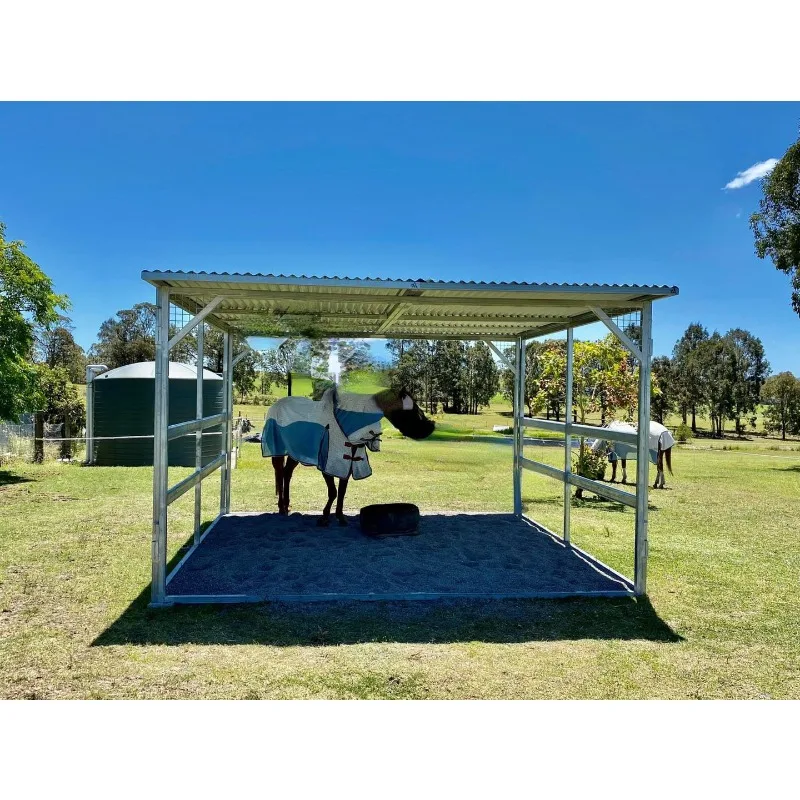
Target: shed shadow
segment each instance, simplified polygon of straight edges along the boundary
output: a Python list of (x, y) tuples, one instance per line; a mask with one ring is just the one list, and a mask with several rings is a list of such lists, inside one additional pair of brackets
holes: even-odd
[[(511, 643), (583, 640), (638, 640), (675, 644), (684, 641), (658, 614), (648, 598), (591, 598), (504, 600), (339, 601), (331, 602), (289, 603), (268, 602), (236, 605), (177, 606), (165, 609), (149, 609), (150, 589), (149, 584), (121, 615), (92, 642), (92, 646), (262, 645), (276, 647), (345, 645), (377, 642), (390, 643), (441, 644), (462, 642)], [(192, 540), (172, 558), (168, 571), (177, 564)]]
[(34, 479), (24, 476), (22, 476), (6, 470), (0, 470), (0, 486), (12, 485), (22, 483), (33, 482)]

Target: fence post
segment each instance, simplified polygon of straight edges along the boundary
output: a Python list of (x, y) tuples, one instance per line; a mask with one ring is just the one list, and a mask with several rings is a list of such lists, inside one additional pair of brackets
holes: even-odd
[(43, 440), (44, 434), (44, 425), (43, 412), (37, 411), (34, 415), (34, 452), (33, 459), (34, 463), (42, 463), (44, 459), (44, 444)]

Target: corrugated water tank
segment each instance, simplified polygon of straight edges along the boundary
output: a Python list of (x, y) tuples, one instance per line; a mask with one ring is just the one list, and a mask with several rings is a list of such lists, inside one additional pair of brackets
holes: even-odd
[[(142, 362), (117, 368), (101, 374), (92, 381), (94, 429), (93, 463), (100, 466), (144, 466), (153, 464), (155, 362)], [(185, 364), (169, 362), (169, 424), (184, 422), (196, 418), (196, 367)], [(223, 412), (223, 379), (209, 370), (204, 370), (203, 385), (203, 417)], [(169, 441), (169, 466), (195, 466), (195, 433)], [(221, 425), (204, 430), (202, 464), (209, 462), (219, 454), (221, 447)], [(122, 438), (103, 440), (102, 437), (147, 436), (152, 438)]]

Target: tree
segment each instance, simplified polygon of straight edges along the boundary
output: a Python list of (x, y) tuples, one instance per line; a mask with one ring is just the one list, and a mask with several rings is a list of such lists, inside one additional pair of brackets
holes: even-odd
[(37, 328), (36, 336), (36, 356), (39, 362), (46, 364), (49, 368), (61, 367), (66, 370), (72, 383), (82, 383), (85, 379), (85, 374), (87, 359), (83, 350), (74, 340), (69, 318), (61, 316), (57, 324)]
[(92, 347), (90, 352), (92, 359), (105, 364), (111, 369), (130, 364), (155, 360), (156, 305), (149, 303), (138, 303), (131, 308), (118, 311), (115, 318), (109, 318), (101, 324), (98, 334), (98, 340)]
[[(534, 363), (534, 373), (537, 377), (534, 382), (534, 390), (528, 404), (533, 414), (546, 413), (547, 419), (552, 414), (560, 421), (560, 410), (566, 401), (566, 340), (549, 340), (542, 343), (541, 349), (536, 355), (536, 359)], [(526, 372), (526, 392), (528, 382)]]
[(467, 413), (477, 414), (480, 407), (488, 405), (499, 389), (499, 372), (488, 346), (483, 341), (477, 341), (467, 348), (465, 378), (464, 382), (467, 402)]
[(270, 378), (270, 382), (286, 386), (288, 396), (292, 396), (292, 380), (293, 374), (299, 371), (309, 373), (309, 360), (307, 348), (302, 347), (302, 340), (295, 338), (287, 338), (280, 346), (266, 352), (263, 359), (264, 367)]
[(731, 409), (735, 422), (737, 435), (742, 433), (741, 417), (754, 413), (759, 402), (761, 388), (771, 368), (765, 357), (765, 353), (762, 341), (745, 330), (736, 328), (729, 331), (724, 337), (730, 342), (732, 363), (731, 386)]
[(404, 350), (402, 355), (397, 361), (396, 365), (389, 373), (390, 387), (396, 389), (404, 389), (410, 393), (420, 405), (427, 408), (428, 413), (436, 413), (437, 406), (434, 357), (435, 347), (435, 342), (427, 340), (414, 340), (412, 344)]
[(386, 349), (391, 353), (393, 362), (398, 363), (402, 358), (405, 353), (413, 344), (415, 340), (411, 339), (388, 339), (386, 342)]
[(85, 407), (78, 395), (77, 389), (70, 380), (67, 370), (62, 367), (50, 367), (43, 364), (38, 366), (38, 376), (40, 388), (44, 402), (41, 409), (43, 413), (45, 421), (52, 424), (68, 421), (70, 431), (77, 433), (86, 425)]
[(760, 202), (760, 211), (751, 215), (750, 226), (754, 234), (756, 255), (762, 259), (769, 256), (776, 268), (789, 276), (792, 288), (791, 301), (795, 312), (800, 315), (800, 138), (789, 148), (767, 177), (762, 180), (763, 197)]
[(373, 360), (368, 342), (363, 341), (345, 340), (336, 340), (336, 345), (337, 355), (342, 374), (346, 376), (354, 372), (361, 370), (369, 370), (373, 365)]
[[(101, 324), (98, 334), (98, 340), (90, 350), (90, 359), (106, 364), (111, 369), (130, 364), (155, 360), (155, 339), (157, 319), (157, 306), (148, 302), (135, 304), (133, 308), (117, 311), (116, 318), (109, 318)], [(169, 357), (172, 362), (190, 363), (196, 359), (196, 338), (191, 334), (184, 337), (170, 352)], [(217, 333), (220, 343), (222, 334), (214, 328), (206, 327), (206, 340), (210, 337), (213, 343), (213, 333)], [(168, 332), (171, 338), (177, 331), (176, 326), (170, 324)], [(208, 343), (204, 340), (204, 345), (208, 350)]]
[(587, 342), (579, 341), (574, 343), (573, 366), (573, 402), (578, 411), (578, 421), (585, 424), (588, 414), (599, 411), (602, 407), (611, 412), (620, 408), (630, 409), (636, 404), (638, 380), (628, 361), (628, 352), (612, 333), (599, 342)]
[(234, 367), (233, 374), (233, 381), (234, 387), (240, 396), (241, 402), (244, 402), (245, 396), (251, 392), (255, 385), (257, 377), (257, 369), (262, 363), (262, 356), (248, 347), (241, 358)]
[(734, 412), (734, 395), (733, 388), (736, 381), (736, 351), (732, 340), (714, 331), (707, 341), (701, 343), (695, 354), (698, 371), (702, 401), (708, 409), (712, 425), (712, 431), (718, 438), (723, 436), (725, 420), (731, 418)]
[(682, 421), (686, 425), (688, 412), (691, 412), (693, 433), (697, 434), (696, 416), (704, 401), (704, 392), (700, 364), (698, 358), (698, 349), (709, 338), (707, 330), (699, 323), (692, 323), (687, 328), (685, 332), (675, 345), (673, 351), (673, 358), (677, 387), (677, 404), (681, 411)]
[(442, 403), (444, 413), (464, 413), (466, 409), (466, 383), (465, 379), (466, 347), (464, 342), (452, 340), (438, 340), (433, 345), (433, 351), (430, 366), (433, 380), (432, 399), (434, 403)]
[[(529, 415), (533, 416), (535, 412), (533, 405), (533, 400), (539, 394), (543, 365), (542, 356), (548, 348), (548, 343), (532, 339), (526, 346), (526, 363), (524, 399)], [(513, 403), (514, 389), (514, 372), (506, 367), (499, 376), (503, 394), (508, 401)], [(516, 346), (512, 346), (504, 352), (508, 359), (514, 364), (516, 356)], [(545, 409), (541, 408), (538, 413), (544, 413)]]
[(761, 390), (761, 399), (766, 404), (765, 417), (765, 423), (768, 430), (781, 432), (781, 438), (785, 441), (787, 433), (800, 433), (800, 381), (790, 372), (782, 372), (766, 380)]
[(653, 390), (651, 394), (651, 411), (656, 420), (662, 424), (669, 413), (674, 410), (677, 404), (677, 381), (673, 361), (667, 356), (658, 356), (652, 360), (651, 368), (653, 377)]
[(6, 225), (0, 221), (0, 418), (16, 422), (23, 412), (34, 410), (42, 401), (37, 370), (33, 363), (34, 337), (35, 326), (55, 325), (58, 320), (58, 309), (67, 310), (68, 302), (66, 296), (54, 293), (51, 280), (32, 259), (23, 252), (24, 246), (21, 241), (9, 241), (5, 239)]

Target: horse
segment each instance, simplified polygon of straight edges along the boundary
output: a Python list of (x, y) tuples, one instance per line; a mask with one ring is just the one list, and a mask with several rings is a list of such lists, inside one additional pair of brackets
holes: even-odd
[[(329, 526), (332, 504), (336, 501), (335, 515), (340, 525), (347, 525), (342, 509), (349, 479), (359, 480), (370, 476), (372, 472), (366, 452), (380, 452), (381, 421), (384, 417), (405, 436), (417, 440), (425, 439), (434, 431), (435, 423), (427, 418), (407, 390), (385, 390), (372, 395), (341, 392), (335, 387), (326, 389), (319, 400), (302, 397), (279, 398), (269, 409), (261, 438), (262, 456), (272, 458), (279, 514), (287, 516), (290, 509), (290, 485), (293, 472), (297, 465), (314, 466), (322, 472), (328, 491), (328, 499), (318, 523), (322, 527)], [(339, 480), (337, 492), (335, 478)]]
[[(649, 445), (650, 459), (657, 468), (657, 474), (654, 489), (665, 488), (664, 464), (672, 475), (671, 462), (671, 450), (676, 442), (669, 430), (659, 423), (651, 421), (649, 427)], [(636, 459), (636, 450), (634, 446), (625, 443), (608, 441), (599, 438), (592, 444), (591, 451), (597, 452), (605, 448), (612, 467), (611, 483), (616, 481), (617, 462), (620, 461), (622, 466), (622, 484), (627, 483), (627, 474), (626, 469), (627, 459)], [(604, 427), (609, 430), (636, 433), (636, 428), (628, 422), (615, 421)]]

